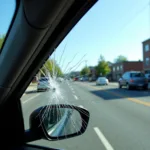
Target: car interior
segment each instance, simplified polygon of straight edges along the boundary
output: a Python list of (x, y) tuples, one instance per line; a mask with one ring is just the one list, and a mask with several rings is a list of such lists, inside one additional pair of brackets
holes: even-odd
[[(22, 149), (26, 150), (45, 149), (53, 149), (35, 145), (37, 146), (27, 143), (41, 138), (52, 141), (57, 139), (50, 138), (43, 133), (43, 129), (36, 124), (40, 118), (35, 118), (31, 114), (30, 123), (32, 133), (30, 129), (25, 131), (24, 126), (24, 122), (22, 113), (22, 109), (20, 99), (21, 97), (33, 78), (44, 63), (49, 57), (53, 52), (54, 50), (77, 23), (84, 15), (98, 0), (43, 0), (16, 0), (16, 8), (8, 31), (5, 40), (1, 49), (0, 60), (0, 68), (1, 72), (0, 85), (0, 116), (1, 120), (0, 125), (0, 137), (1, 149)], [(82, 132), (70, 135), (70, 137), (76, 136), (81, 134)], [(89, 118), (81, 114), (81, 117), (88, 121)], [(62, 108), (68, 108), (69, 106), (63, 104)], [(86, 126), (80, 129), (84, 133)], [(82, 109), (83, 112), (87, 114), (87, 110)], [(76, 107), (72, 107), (69, 109), (76, 109)], [(37, 109), (33, 114), (37, 112)]]

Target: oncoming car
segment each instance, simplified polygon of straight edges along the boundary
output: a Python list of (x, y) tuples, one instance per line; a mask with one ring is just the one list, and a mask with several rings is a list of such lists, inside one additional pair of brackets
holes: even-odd
[(105, 77), (99, 77), (96, 81), (96, 85), (108, 85), (109, 82), (107, 78)]
[(37, 89), (37, 91), (45, 91), (50, 89), (50, 81), (48, 77), (41, 77), (38, 82)]

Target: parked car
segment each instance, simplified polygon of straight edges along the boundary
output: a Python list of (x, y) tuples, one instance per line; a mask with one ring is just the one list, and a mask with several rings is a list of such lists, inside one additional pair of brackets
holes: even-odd
[(88, 77), (82, 77), (82, 81), (88, 81)]
[(98, 77), (98, 79), (96, 81), (96, 85), (108, 85), (109, 82), (107, 78), (105, 77)]
[(83, 77), (82, 77), (78, 79), (81, 81), (83, 81)]
[(150, 74), (145, 74), (145, 76), (148, 80), (149, 83), (150, 81)]
[(76, 77), (72, 80), (77, 81), (78, 81), (78, 77)]
[(131, 72), (127, 72), (123, 74), (123, 75), (119, 80), (119, 88), (122, 88), (122, 86), (126, 86), (128, 90), (129, 90), (134, 87), (136, 88), (137, 87), (141, 87), (146, 90), (148, 89), (148, 81), (144, 74), (144, 73), (137, 71), (129, 71)]
[(37, 89), (37, 91), (45, 91), (49, 89), (50, 89), (50, 81), (48, 77), (41, 77), (38, 82)]
[(92, 81), (96, 81), (96, 77), (89, 77), (89, 81), (92, 82)]
[(58, 82), (63, 82), (65, 80), (61, 77), (60, 77), (58, 78), (57, 79)]

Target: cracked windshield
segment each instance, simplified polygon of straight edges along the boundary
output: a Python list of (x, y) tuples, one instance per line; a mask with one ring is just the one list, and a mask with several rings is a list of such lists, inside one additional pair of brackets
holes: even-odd
[[(26, 90), (21, 99), (24, 118), (25, 129), (29, 129), (29, 116), (35, 109), (45, 105), (45, 107), (39, 115), (41, 115), (41, 124), (44, 124), (47, 133), (52, 137), (57, 139), (57, 141), (53, 141), (39, 140), (32, 143), (39, 145), (50, 147), (76, 150), (80, 149), (85, 150), (132, 150), (149, 150), (150, 148), (150, 0), (125, 0), (121, 1), (115, 0), (100, 0), (95, 4), (71, 31), (54, 51), (52, 55), (45, 62), (39, 70)], [(67, 139), (67, 136), (76, 133), (81, 133), (82, 135)], [(90, 117), (88, 122), (80, 115), (81, 111), (86, 117)], [(81, 128), (85, 129), (87, 125), (87, 129), (83, 135)], [(60, 140), (61, 136), (66, 136), (66, 139)], [(77, 106), (77, 109), (73, 110), (73, 106)], [(82, 110), (89, 110), (89, 114)], [(65, 105), (71, 107), (63, 108)], [(1, 41), (4, 39), (1, 36)]]

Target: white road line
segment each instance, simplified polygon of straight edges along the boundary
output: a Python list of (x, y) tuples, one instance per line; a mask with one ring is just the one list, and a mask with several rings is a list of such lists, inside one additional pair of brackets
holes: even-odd
[(22, 102), (23, 104), (35, 98), (41, 94), (38, 94), (36, 95), (32, 97), (31, 97), (25, 101)]
[(74, 97), (77, 101), (78, 99), (78, 98), (75, 94)]
[(103, 144), (105, 146), (106, 150), (115, 150), (113, 148), (103, 134), (98, 127), (94, 127), (94, 129), (99, 138)]

